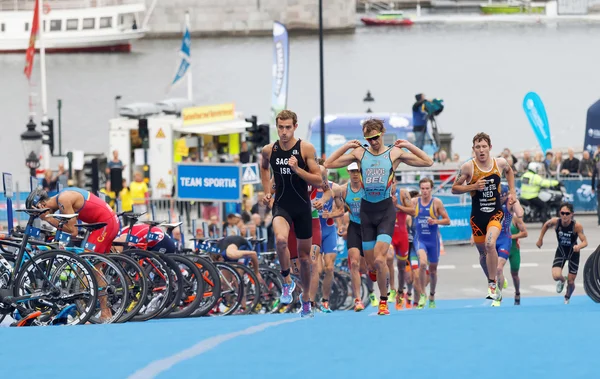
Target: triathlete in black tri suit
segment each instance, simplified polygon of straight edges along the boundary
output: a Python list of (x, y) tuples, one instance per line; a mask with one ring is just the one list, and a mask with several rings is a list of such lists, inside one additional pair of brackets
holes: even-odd
[[(310, 288), (311, 270), (310, 251), (312, 243), (312, 227), (311, 204), (308, 192), (308, 184), (328, 190), (328, 182), (323, 182), (320, 169), (316, 161), (316, 152), (314, 146), (308, 142), (295, 138), (294, 133), (298, 126), (297, 121), (297, 116), (293, 111), (285, 110), (277, 114), (276, 121), (279, 140), (265, 146), (262, 151), (261, 178), (263, 188), (267, 189), (271, 188), (270, 175), (270, 167), (272, 167), (276, 188), (272, 210), (273, 216), (272, 224), (276, 242), (276, 248), (283, 275), (285, 280), (280, 301), (284, 304), (290, 304), (293, 299), (292, 294), (295, 288), (295, 283), (290, 276), (290, 254), (287, 244), (291, 224), (293, 226), (297, 241), (301, 268), (300, 273), (303, 290), (308, 294)], [(304, 317), (313, 315), (310, 302), (307, 297), (303, 302), (301, 316)], [(269, 204), (272, 196), (269, 191), (265, 191), (264, 203)]]
[(259, 271), (258, 255), (256, 251), (253, 251), (253, 246), (246, 238), (236, 235), (224, 237), (217, 245), (221, 255), (226, 262), (235, 262), (243, 258), (247, 258), (251, 261), (253, 270), (259, 281), (263, 281), (262, 277)]
[[(553, 278), (557, 283), (556, 287), (557, 293), (561, 293), (564, 287), (565, 280), (568, 284), (565, 296), (565, 304), (568, 304), (575, 288), (575, 280), (578, 272), (580, 257), (580, 251), (588, 245), (586, 236), (584, 234), (582, 225), (573, 219), (574, 214), (573, 205), (570, 203), (562, 203), (560, 209), (560, 217), (555, 217), (547, 221), (544, 225), (541, 231), (540, 236), (536, 244), (537, 248), (541, 248), (543, 244), (543, 238), (547, 230), (552, 227), (555, 227), (558, 244), (552, 267), (552, 274)], [(562, 271), (567, 260), (569, 261), (568, 272), (568, 278), (563, 277)], [(578, 237), (581, 242), (577, 244)]]

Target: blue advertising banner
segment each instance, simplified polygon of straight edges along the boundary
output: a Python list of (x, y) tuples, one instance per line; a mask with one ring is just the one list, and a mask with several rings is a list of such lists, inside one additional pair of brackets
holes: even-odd
[(450, 226), (440, 226), (439, 229), (444, 243), (453, 242), (467, 242), (470, 240), (472, 232), (471, 231), (470, 222), (471, 204), (457, 205), (449, 205), (445, 206), (446, 209), (451, 222)]
[(208, 201), (217, 201), (238, 202), (242, 200), (241, 166), (232, 164), (186, 164), (182, 163), (177, 166), (177, 180), (176, 189), (178, 199), (183, 200)]
[(523, 101), (523, 107), (527, 117), (539, 143), (541, 148), (544, 153), (553, 147), (552, 146), (549, 123), (544, 105), (538, 94), (534, 92), (528, 92)]
[(588, 108), (584, 140), (584, 148), (592, 153), (600, 143), (600, 100)]

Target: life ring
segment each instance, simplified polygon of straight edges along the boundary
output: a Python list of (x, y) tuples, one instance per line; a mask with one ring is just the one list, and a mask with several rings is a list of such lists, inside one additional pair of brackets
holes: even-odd
[(49, 4), (47, 3), (43, 3), (43, 13), (45, 14), (49, 14), (51, 10), (51, 8)]

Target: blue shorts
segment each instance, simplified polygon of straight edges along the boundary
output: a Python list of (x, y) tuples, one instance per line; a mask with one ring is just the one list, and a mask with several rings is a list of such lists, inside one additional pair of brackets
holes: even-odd
[[(438, 263), (440, 255), (440, 247), (439, 238), (436, 234), (435, 236), (430, 236), (430, 238), (424, 239), (415, 237), (414, 241), (415, 251), (423, 250), (426, 252), (428, 261), (430, 263)], [(431, 238), (435, 238), (432, 240)]]
[(326, 228), (322, 228), (322, 236), (321, 253), (327, 254), (332, 253), (338, 253), (337, 242), (337, 229), (334, 227), (328, 227)]
[(504, 236), (501, 234), (497, 240), (496, 244), (496, 248), (498, 253), (498, 256), (505, 259), (508, 259), (512, 243), (512, 239), (508, 236)]

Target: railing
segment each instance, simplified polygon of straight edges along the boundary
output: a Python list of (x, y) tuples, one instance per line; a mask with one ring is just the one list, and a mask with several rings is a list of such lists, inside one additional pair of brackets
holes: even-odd
[[(48, 5), (51, 10), (64, 9), (77, 9), (101, 7), (144, 3), (144, 0), (47, 0), (43, 3)], [(35, 4), (35, 0), (0, 0), (0, 11), (32, 11)]]

